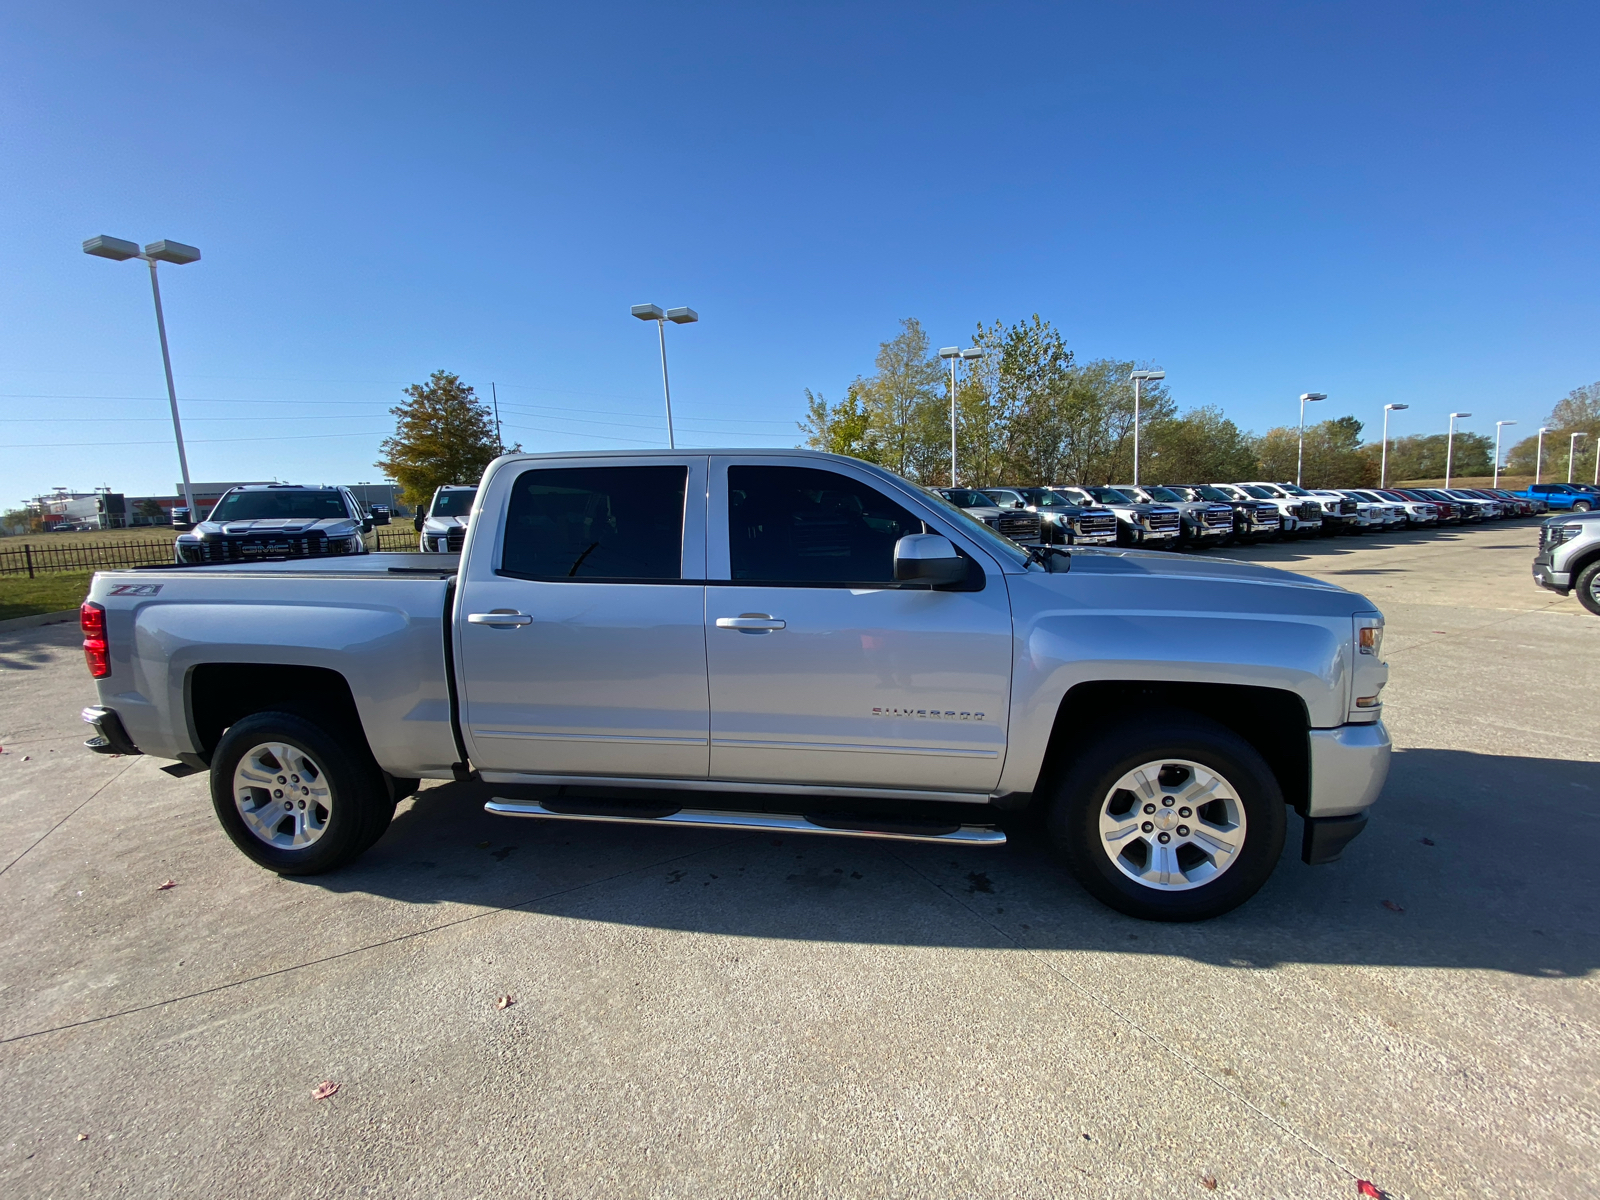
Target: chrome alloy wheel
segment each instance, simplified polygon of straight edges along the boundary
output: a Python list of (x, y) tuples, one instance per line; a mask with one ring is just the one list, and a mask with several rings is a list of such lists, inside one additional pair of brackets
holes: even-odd
[(326, 831), (331, 814), (331, 792), (321, 767), (302, 750), (282, 741), (257, 744), (242, 756), (234, 772), (233, 792), (237, 809), (246, 827), (259, 841), (280, 849), (302, 849), (316, 843)]
[(1224, 778), (1202, 765), (1186, 759), (1148, 761), (1125, 774), (1110, 788), (1100, 810), (1099, 827), (1102, 848), (1121, 873), (1143, 885), (1159, 891), (1183, 891), (1211, 882), (1236, 862), (1245, 844), (1246, 818), (1240, 797)]

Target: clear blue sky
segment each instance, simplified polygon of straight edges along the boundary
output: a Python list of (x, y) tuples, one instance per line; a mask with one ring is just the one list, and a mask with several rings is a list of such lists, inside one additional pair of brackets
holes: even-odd
[(1060, 326), (1079, 357), (1118, 356), (1163, 364), (1180, 405), (1217, 404), (1248, 428), (1294, 421), (1298, 392), (1327, 391), (1323, 417), (1354, 413), (1374, 429), (1385, 401), (1409, 402), (1395, 433), (1442, 431), (1451, 408), (1472, 410), (1472, 430), (1516, 418), (1524, 435), (1566, 390), (1600, 378), (1596, 208), (1600, 9), (1593, 4), (642, 5), (318, 4), (7, 5), (0, 15), (0, 502), (53, 486), (168, 492), (177, 475), (144, 268), (84, 257), (78, 243), (95, 234), (199, 244), (204, 262), (163, 271), (167, 312), (195, 479), (367, 480), (398, 389), (442, 367), (499, 394), (511, 437), (536, 450), (664, 443), (654, 329), (627, 316), (637, 301), (697, 307), (701, 324), (667, 330), (681, 440), (698, 444), (792, 445), (806, 386), (838, 397), (904, 315), (920, 317), (937, 344), (965, 340), (977, 322), (1040, 313)]

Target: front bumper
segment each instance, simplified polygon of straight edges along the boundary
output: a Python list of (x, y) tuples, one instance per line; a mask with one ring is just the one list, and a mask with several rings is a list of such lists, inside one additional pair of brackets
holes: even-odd
[(1540, 586), (1557, 592), (1563, 596), (1571, 591), (1572, 581), (1571, 572), (1558, 572), (1552, 569), (1550, 558), (1546, 555), (1537, 556), (1532, 565), (1532, 572), (1536, 583)]
[(1374, 803), (1383, 787), (1390, 764), (1391, 741), (1384, 723), (1378, 721), (1370, 723), (1348, 724), (1329, 729), (1310, 730), (1310, 795), (1304, 816), (1313, 819), (1350, 816), (1364, 811)]

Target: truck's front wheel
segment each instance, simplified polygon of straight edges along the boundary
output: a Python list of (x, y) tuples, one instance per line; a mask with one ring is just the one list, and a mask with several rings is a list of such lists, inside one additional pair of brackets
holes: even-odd
[(1274, 774), (1254, 748), (1227, 728), (1198, 716), (1174, 713), (1113, 727), (1096, 737), (1065, 773), (1048, 812), (1050, 835), (1079, 881), (1094, 897), (1126, 914), (1150, 920), (1185, 921), (1205, 919), (1227, 912), (1252, 896), (1269, 877), (1281, 853), (1287, 827), (1283, 799)]
[(381, 834), (393, 809), (393, 800), (381, 773), (363, 746), (354, 750), (303, 716), (287, 712), (263, 712), (241, 719), (225, 732), (212, 759), (210, 776), (213, 805), (223, 829), (241, 851), (258, 864), (286, 875), (314, 874), (334, 869), (359, 855)]
[(1593, 614), (1600, 615), (1600, 560), (1596, 560), (1579, 571), (1574, 580), (1574, 590), (1581, 604)]

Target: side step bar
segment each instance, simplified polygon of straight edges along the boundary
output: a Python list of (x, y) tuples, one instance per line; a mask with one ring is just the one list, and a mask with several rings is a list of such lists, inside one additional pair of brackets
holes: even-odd
[(1003, 831), (992, 827), (888, 817), (876, 821), (842, 814), (816, 814), (808, 815), (712, 810), (677, 809), (643, 806), (580, 805), (564, 801), (553, 801), (554, 807), (535, 801), (515, 801), (497, 797), (485, 803), (485, 811), (496, 815), (623, 823), (647, 823), (712, 828), (746, 828), (774, 832), (825, 834), (839, 836), (998, 846), (1007, 842)]

